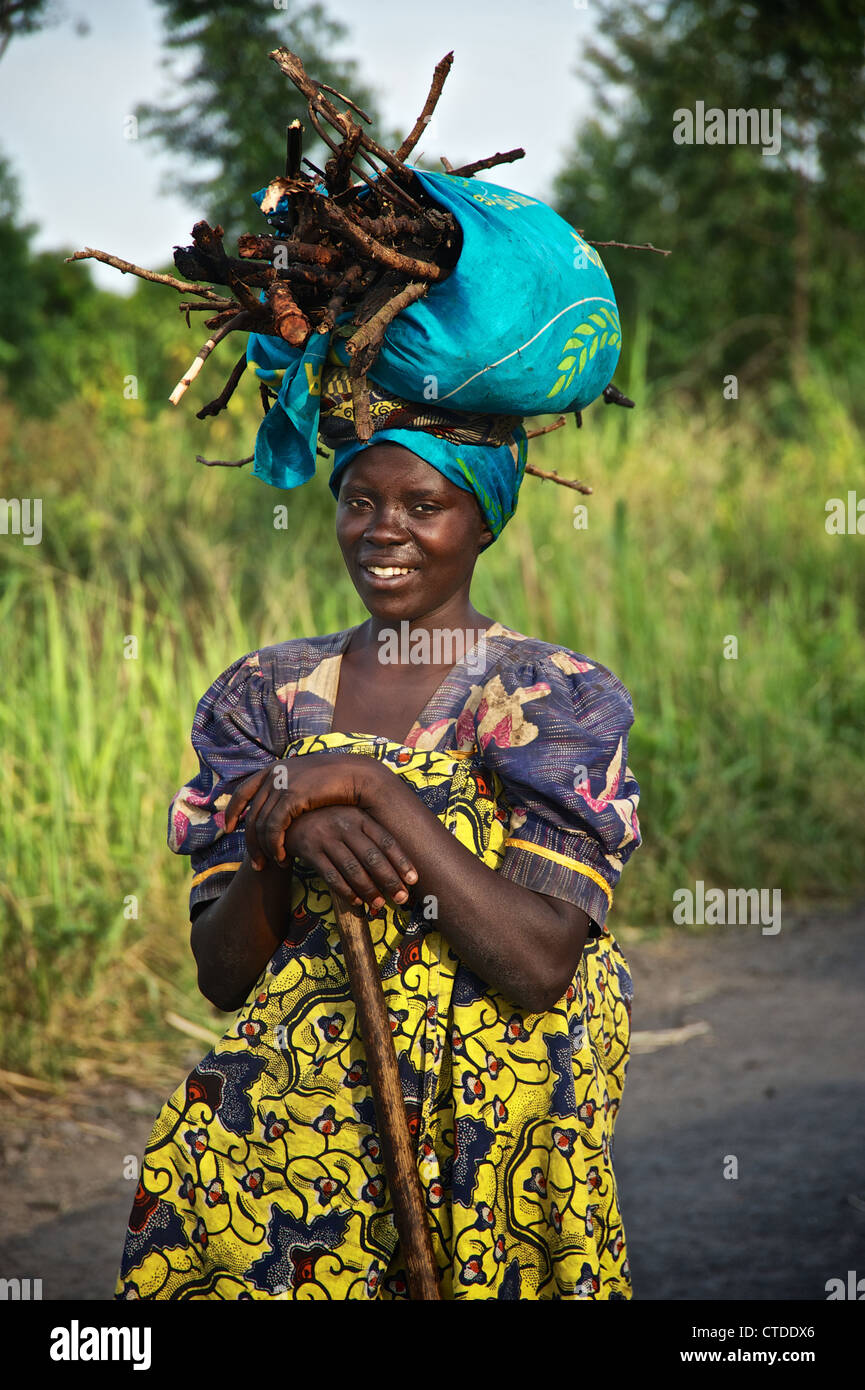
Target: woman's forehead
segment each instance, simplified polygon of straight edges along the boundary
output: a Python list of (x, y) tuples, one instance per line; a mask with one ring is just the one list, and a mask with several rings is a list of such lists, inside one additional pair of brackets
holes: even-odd
[(342, 482), (354, 484), (361, 482), (372, 490), (407, 492), (420, 489), (442, 493), (461, 490), (429, 463), (403, 446), (393, 443), (384, 443), (366, 448), (353, 458), (343, 471)]

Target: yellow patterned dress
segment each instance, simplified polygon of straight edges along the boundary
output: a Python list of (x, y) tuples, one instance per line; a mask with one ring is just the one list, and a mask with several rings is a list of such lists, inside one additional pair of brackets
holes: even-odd
[[(117, 1297), (152, 1299), (399, 1299), (408, 1297), (365, 1062), (329, 891), (312, 870), (295, 863), (290, 926), (284, 941), (226, 1032), (165, 1105), (150, 1136), (126, 1239)], [(401, 910), (387, 906), (370, 918), (444, 1299), (610, 1299), (630, 1297), (630, 1280), (610, 1146), (629, 1052), (631, 981), (620, 950), (606, 928), (588, 942), (568, 991), (549, 1013), (526, 1015), (462, 964), (437, 926), (432, 898)], [(378, 758), (404, 780), (457, 839), (492, 869), (502, 869), (514, 807), (478, 750), (426, 751), (377, 737), (323, 732), (289, 739), (286, 757), (331, 750)]]

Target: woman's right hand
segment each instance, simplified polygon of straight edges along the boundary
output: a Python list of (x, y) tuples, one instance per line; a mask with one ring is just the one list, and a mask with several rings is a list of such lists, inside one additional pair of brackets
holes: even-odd
[(285, 833), (284, 845), (288, 855), (302, 860), (315, 870), (333, 892), (355, 905), (365, 902), (372, 911), (378, 911), (387, 898), (400, 905), (410, 897), (407, 888), (417, 882), (418, 875), (413, 865), (392, 834), (361, 807), (349, 805), (332, 805), (306, 811), (293, 822)]

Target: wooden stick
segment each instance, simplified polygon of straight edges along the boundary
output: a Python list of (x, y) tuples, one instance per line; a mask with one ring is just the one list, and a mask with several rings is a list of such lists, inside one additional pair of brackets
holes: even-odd
[(414, 279), (437, 281), (447, 273), (433, 263), (400, 253), (379, 242), (349, 218), (347, 214), (322, 195), (318, 195), (319, 204), (322, 217), (334, 231), (338, 232), (370, 258), (377, 261)]
[[(390, 191), (391, 200), (396, 199), (403, 202), (410, 208), (422, 214), (424, 210), (421, 204), (395, 182), (392, 178), (376, 165), (375, 161), (369, 153), (362, 149), (358, 153), (373, 169), (377, 176), (378, 184), (383, 186)], [(359, 173), (357, 166), (352, 165), (354, 172)]]
[[(215, 309), (215, 305), (213, 301), (208, 300), (200, 302), (180, 302), (177, 307), (180, 311), (187, 314), (191, 311), (204, 311), (213, 314)], [(227, 298), (216, 302), (221, 303), (225, 310), (237, 311), (240, 307), (236, 301)]]
[[(300, 58), (287, 48), (277, 48), (267, 55), (275, 62), (307, 99), (344, 138), (349, 134), (350, 119), (338, 112), (331, 102), (321, 95), (320, 86), (309, 77)], [(395, 156), (362, 131), (359, 141), (361, 148), (374, 155), (400, 176), (409, 173)]]
[(448, 169), (447, 172), (458, 176), (469, 177), (476, 173), (496, 166), (505, 163), (513, 162), (525, 156), (525, 150), (521, 148), (516, 148), (503, 153), (498, 153), (494, 155), (454, 169)]
[(221, 327), (202, 346), (181, 381), (176, 385), (169, 398), (172, 404), (177, 405), (188, 388), (199, 373), (205, 361), (217, 344), (233, 330), (248, 327), (251, 317), (246, 311), (242, 311)]
[(329, 92), (344, 102), (362, 118), (367, 124), (371, 124), (371, 118), (351, 99), (347, 96), (328, 84), (318, 80), (316, 84), (318, 88)]
[(197, 419), (204, 419), (216, 415), (226, 408), (231, 397), (244, 374), (247, 364), (247, 355), (245, 349), (237, 361), (221, 393), (214, 399), (197, 412)]
[(246, 464), (254, 461), (254, 455), (235, 461), (206, 460), (203, 456), (197, 455), (195, 460), (206, 467), (224, 467), (235, 468), (245, 466)]
[[(381, 307), (346, 343), (346, 351), (353, 357), (369, 348), (375, 348), (373, 359), (382, 343), (387, 327), (403, 309), (415, 302), (428, 292), (429, 285), (424, 282), (413, 282), (398, 292)], [(371, 360), (364, 363), (367, 371), (371, 365)]]
[(361, 1036), (364, 1044), (387, 1180), (406, 1268), (410, 1297), (416, 1301), (441, 1301), (438, 1276), (413, 1143), (408, 1128), (398, 1066), (380, 976), (367, 921), (361, 910), (333, 899)]
[(592, 487), (576, 480), (570, 480), (559, 477), (555, 471), (549, 472), (527, 465), (525, 472), (544, 480), (548, 480), (590, 496), (593, 492)]
[(302, 155), (303, 126), (299, 119), (294, 118), (286, 128), (286, 142), (285, 177), (290, 178), (297, 178), (300, 172), (300, 166)]
[(432, 117), (434, 110), (453, 62), (453, 50), (443, 57), (435, 68), (429, 93), (422, 111), (409, 135), (405, 138), (395, 153), (396, 160), (402, 161), (415, 146)]
[(526, 438), (529, 439), (535, 438), (563, 427), (566, 423), (565, 416), (560, 416), (553, 424), (534, 430), (526, 432)]
[(368, 441), (373, 434), (370, 405), (369, 391), (365, 368), (360, 358), (354, 357), (349, 368), (349, 376), (352, 398), (352, 406), (355, 433), (358, 439), (364, 442)]
[(348, 163), (348, 167), (373, 191), (381, 192), (381, 185), (389, 187), (393, 195), (411, 208), (423, 211), (419, 203), (385, 175), (377, 166), (369, 155), (361, 151), (361, 155), (374, 170), (380, 181), (378, 191), (372, 180), (351, 161), (361, 142), (362, 129), (352, 123), (345, 135), (343, 146), (339, 146), (328, 136), (317, 119), (315, 106), (311, 100), (308, 106), (310, 119), (319, 137), (331, 148), (338, 162)]
[(356, 262), (347, 271), (335, 290), (316, 329), (317, 333), (328, 333), (335, 327), (336, 319), (342, 311), (347, 298), (357, 284), (363, 281), (364, 273), (361, 267)]
[(206, 286), (175, 278), (171, 276), (146, 270), (134, 264), (94, 248), (85, 247), (82, 251), (77, 252), (65, 259), (65, 263), (86, 259), (94, 259), (120, 270), (123, 274), (131, 273), (145, 280), (166, 285), (185, 293), (195, 294), (212, 301), (227, 302), (224, 296), (217, 294)]
[(617, 241), (595, 241), (586, 239), (588, 244), (597, 247), (615, 247), (623, 249), (644, 250), (652, 251), (662, 255), (667, 256), (671, 254), (671, 250), (658, 248), (651, 243), (637, 244), (630, 244)]

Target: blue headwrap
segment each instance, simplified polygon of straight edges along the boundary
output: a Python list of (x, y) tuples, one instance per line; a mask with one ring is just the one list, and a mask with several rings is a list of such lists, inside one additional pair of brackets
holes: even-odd
[(392, 441), (415, 453), (455, 484), (474, 494), (495, 540), (514, 512), (527, 460), (526, 432), (519, 426), (514, 433), (516, 447), (454, 443), (420, 429), (397, 429), (377, 431), (369, 441), (336, 446), (334, 465), (328, 482), (334, 496), (338, 496), (341, 472), (358, 453), (379, 443)]

